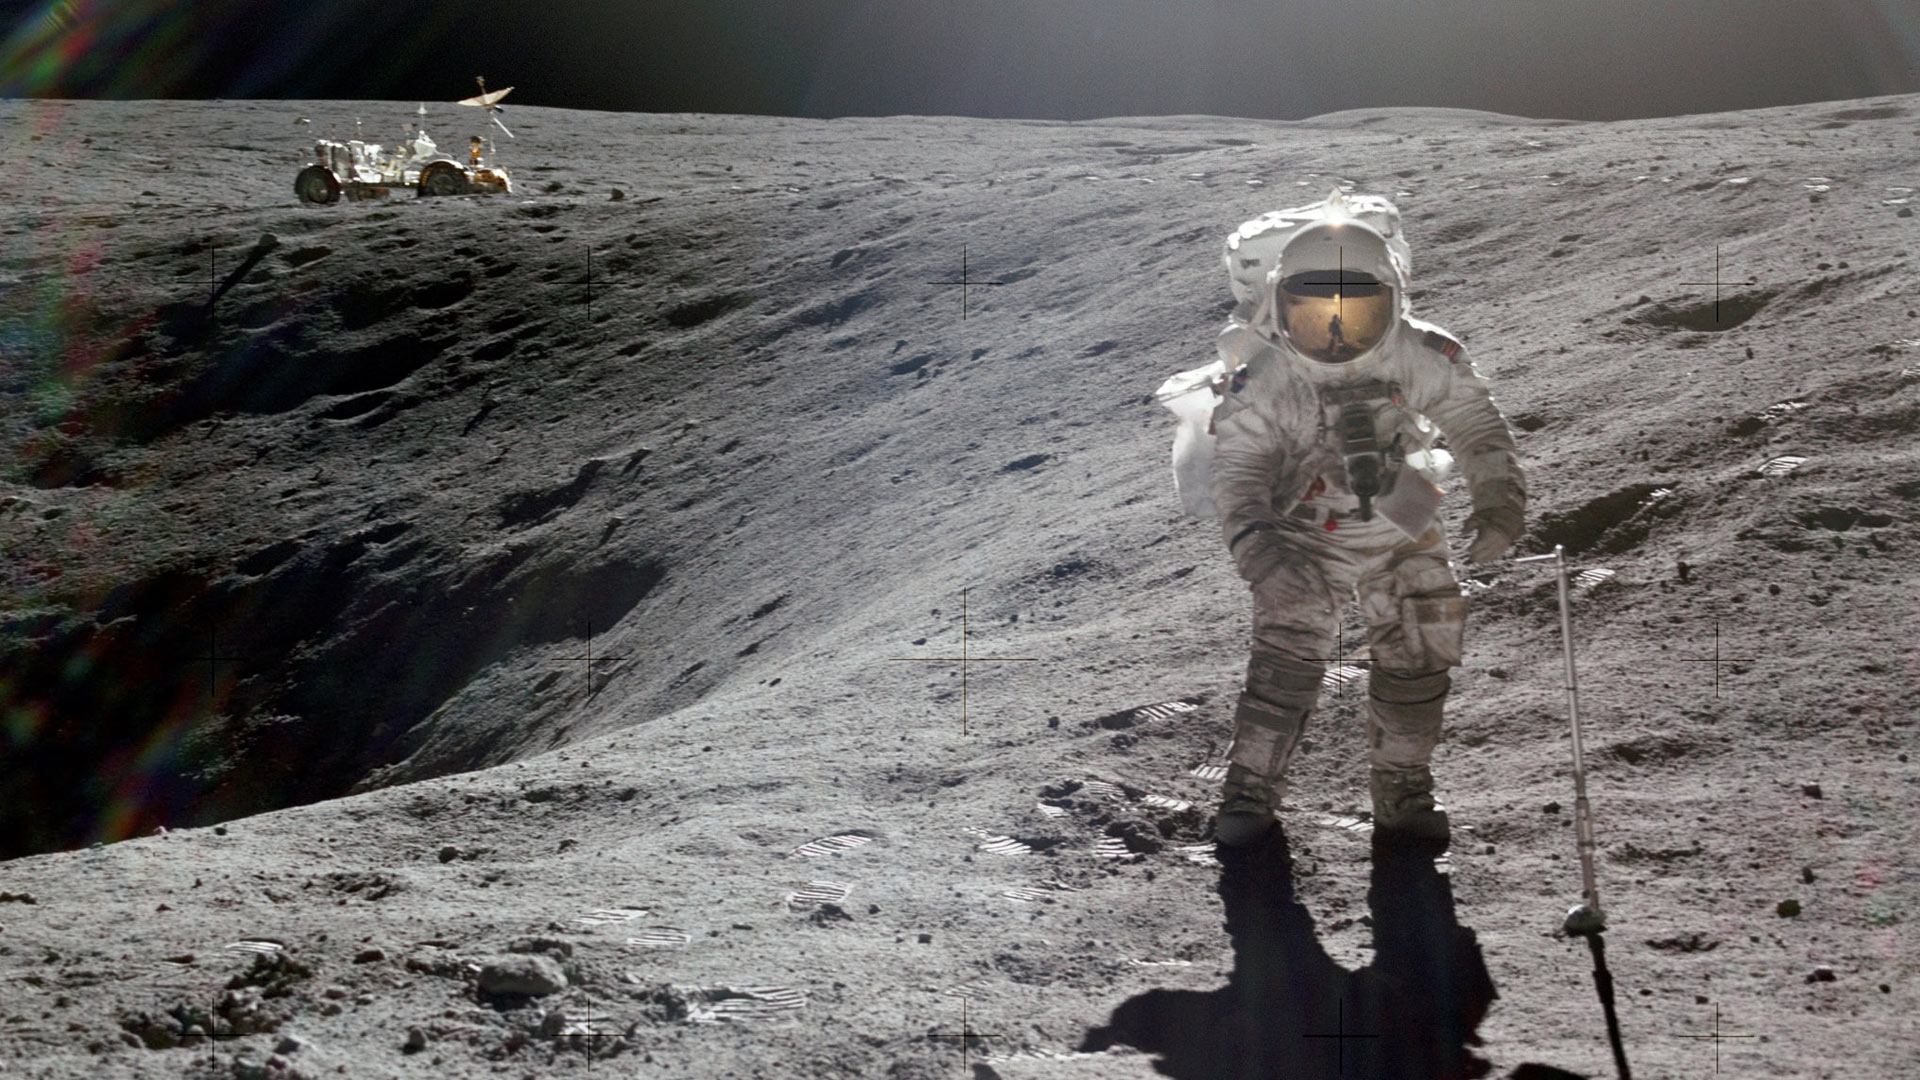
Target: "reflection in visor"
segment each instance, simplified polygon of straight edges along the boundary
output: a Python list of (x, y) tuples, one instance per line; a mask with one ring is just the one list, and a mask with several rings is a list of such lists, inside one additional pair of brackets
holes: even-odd
[(1394, 308), (1391, 289), (1368, 274), (1353, 272), (1311, 271), (1292, 276), (1280, 283), (1279, 293), (1281, 328), (1295, 349), (1310, 359), (1323, 364), (1340, 364), (1356, 359), (1380, 342), (1392, 325)]

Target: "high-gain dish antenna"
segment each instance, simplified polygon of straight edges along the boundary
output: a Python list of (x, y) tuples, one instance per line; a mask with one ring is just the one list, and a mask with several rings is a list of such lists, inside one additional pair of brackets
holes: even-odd
[(486, 90), (483, 76), (476, 76), (476, 81), (481, 91), (478, 95), (456, 102), (460, 105), (479, 106), (486, 110), (491, 121), (512, 139), (514, 135), (499, 118), (498, 114), (504, 111), (497, 103), (512, 91), (512, 87), (490, 92)]

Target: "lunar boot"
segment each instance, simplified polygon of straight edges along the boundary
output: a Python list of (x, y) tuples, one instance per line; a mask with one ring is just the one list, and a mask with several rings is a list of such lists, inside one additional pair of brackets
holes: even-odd
[(1410, 677), (1378, 669), (1371, 673), (1367, 706), (1371, 748), (1370, 789), (1376, 830), (1440, 844), (1444, 848), (1451, 838), (1447, 812), (1433, 797), (1433, 780), (1428, 764), (1440, 734), (1444, 701), (1451, 686), (1447, 671)]
[(1246, 689), (1242, 692), (1235, 712), (1233, 740), (1228, 752), (1229, 764), (1215, 829), (1217, 843), (1234, 848), (1256, 842), (1269, 831), (1286, 788), (1286, 772), (1302, 738), (1308, 718), (1317, 702), (1323, 669), (1320, 664), (1257, 649), (1250, 660)]

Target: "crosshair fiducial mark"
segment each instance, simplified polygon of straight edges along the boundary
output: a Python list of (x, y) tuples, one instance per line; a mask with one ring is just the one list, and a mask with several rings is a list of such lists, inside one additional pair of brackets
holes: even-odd
[(937, 662), (960, 662), (962, 672), (962, 735), (967, 735), (967, 713), (966, 699), (967, 665), (973, 663), (1000, 662), (1037, 662), (1039, 658), (975, 657), (967, 654), (966, 639), (966, 591), (963, 587), (962, 655), (955, 657), (932, 657), (886, 658), (891, 661)]
[[(586, 639), (585, 655), (564, 657), (559, 658), (565, 660), (581, 660), (585, 662), (588, 687), (588, 695), (590, 699), (596, 691), (593, 681), (593, 665), (596, 658), (592, 652), (592, 637), (591, 620), (587, 620), (586, 625), (587, 632)], [(609, 656), (603, 655), (597, 658), (602, 661), (627, 659), (624, 655)]]
[(1303, 1033), (1303, 1038), (1336, 1038), (1339, 1042), (1338, 1067), (1340, 1074), (1344, 1076), (1344, 1040), (1348, 1038), (1379, 1038), (1379, 1034), (1344, 1034), (1344, 997), (1338, 1002), (1337, 1027), (1336, 1033)]
[(210, 237), (206, 243), (208, 262), (206, 280), (208, 295), (205, 309), (206, 317), (210, 320), (215, 313), (217, 302), (250, 272), (271, 252), (278, 246), (278, 237), (266, 232), (248, 251), (244, 258), (222, 279), (218, 276), (217, 267), (218, 246)]
[(583, 1025), (584, 1030), (573, 1030), (570, 1024), (562, 1022), (554, 1036), (556, 1041), (562, 1038), (575, 1038), (587, 1040), (587, 1070), (590, 1074), (593, 1068), (595, 1040), (603, 1038), (620, 1039), (626, 1037), (620, 1033), (595, 1031), (593, 1027), (592, 1002), (588, 998), (585, 1009), (586, 1015)]
[(963, 270), (961, 279), (954, 281), (933, 281), (927, 283), (939, 285), (958, 285), (962, 287), (963, 307), (963, 321), (968, 316), (968, 298), (967, 291), (969, 287), (1001, 286), (1009, 283), (1001, 281), (983, 281), (973, 280), (968, 277), (966, 245), (963, 244)]
[(207, 281), (209, 293), (208, 294), (207, 310), (210, 316), (214, 310), (217, 299), (216, 282), (216, 254), (217, 246), (210, 238), (207, 244), (208, 264), (208, 274)]
[(1735, 1035), (1719, 1033), (1719, 1009), (1716, 1001), (1715, 1006), (1715, 1014), (1714, 1033), (1709, 1035), (1681, 1035), (1676, 1037), (1703, 1039), (1710, 1039), (1714, 1040), (1715, 1056), (1715, 1073), (1719, 1072), (1719, 1042), (1724, 1039), (1735, 1038), (1754, 1038), (1753, 1034), (1739, 1034)]
[(218, 662), (238, 662), (245, 657), (219, 655), (215, 646), (216, 640), (216, 624), (208, 629), (209, 642), (207, 655), (192, 657), (195, 662), (206, 661), (209, 665), (209, 699), (216, 695), (216, 674), (215, 669)]
[[(588, 329), (592, 330), (593, 322), (592, 306), (593, 300), (593, 288), (595, 281), (593, 274), (592, 251), (590, 245), (586, 254), (587, 271), (584, 283), (586, 288), (586, 309)], [(602, 279), (600, 284), (607, 285), (623, 284), (621, 282)]]
[(1723, 657), (1719, 656), (1719, 631), (1718, 626), (1719, 620), (1715, 619), (1715, 639), (1714, 656), (1709, 658), (1683, 658), (1678, 662), (1701, 662), (1713, 664), (1715, 677), (1715, 696), (1717, 699), (1719, 689), (1718, 668), (1720, 664), (1729, 663), (1752, 662), (1754, 658)]
[[(1335, 287), (1336, 312), (1344, 322), (1344, 294), (1349, 284), (1363, 289), (1372, 290), (1378, 289), (1381, 283), (1372, 280), (1370, 274), (1365, 281), (1356, 280), (1352, 283), (1347, 283), (1344, 278), (1344, 244), (1336, 247), (1338, 264), (1336, 281), (1332, 283)], [(1378, 294), (1369, 290), (1363, 294), (1370, 297)]]
[[(1341, 625), (1336, 627), (1336, 657), (1303, 657), (1302, 659), (1314, 661), (1328, 661), (1335, 662), (1337, 666), (1352, 665), (1370, 665), (1373, 661), (1369, 659), (1346, 657), (1338, 654), (1344, 653), (1344, 627)], [(1340, 698), (1346, 679), (1335, 675), (1335, 696)]]
[(218, 1032), (214, 1030), (219, 1013), (218, 1007), (222, 996), (216, 993), (213, 998), (208, 1012), (207, 1029), (202, 1036), (208, 1039), (209, 1060), (209, 1068), (218, 1071), (217, 1052), (217, 1040), (246, 1038), (245, 1034), (237, 1032)]
[(962, 1033), (929, 1033), (928, 1039), (946, 1038), (956, 1038), (962, 1040), (960, 1044), (963, 1052), (963, 1072), (970, 1074), (967, 1058), (969, 1048), (966, 1040), (973, 1038), (1004, 1038), (1005, 1036), (998, 1034), (971, 1032), (967, 1019), (967, 1010), (968, 998), (962, 996), (963, 1014)]
[(1715, 320), (1718, 324), (1720, 315), (1719, 308), (1720, 299), (1719, 290), (1721, 285), (1749, 285), (1756, 284), (1757, 280), (1723, 282), (1720, 278), (1720, 261), (1719, 245), (1715, 245), (1715, 279), (1710, 282), (1699, 281), (1679, 283), (1685, 285), (1705, 285), (1712, 284), (1715, 288)]

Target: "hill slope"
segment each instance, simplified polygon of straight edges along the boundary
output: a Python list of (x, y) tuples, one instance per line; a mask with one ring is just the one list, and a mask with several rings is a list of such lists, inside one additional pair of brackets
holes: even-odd
[[(963, 996), (975, 1076), (1150, 1076), (1145, 1049), (1178, 1076), (1213, 1076), (1252, 1055), (1373, 1075), (1475, 1075), (1533, 1060), (1596, 1076), (1611, 1069), (1582, 948), (1554, 933), (1578, 890), (1554, 581), (1536, 565), (1483, 572), (1436, 770), (1457, 828), (1448, 865), (1367, 850), (1355, 691), (1329, 689), (1300, 765), (1285, 846), (1221, 869), (1204, 852), (1217, 761), (1244, 657), (1247, 601), (1210, 525), (1179, 516), (1165, 466), (1172, 419), (1149, 396), (1164, 375), (1203, 363), (1228, 300), (1215, 245), (1239, 220), (1349, 184), (1397, 199), (1415, 252), (1414, 308), (1466, 341), (1519, 433), (1534, 492), (1528, 554), (1564, 544), (1578, 567), (1614, 573), (1578, 594), (1575, 626), (1614, 972), (1631, 1059), (1647, 1076), (1703, 1069), (1716, 1006), (1727, 1068), (1794, 1077), (1911, 1060), (1916, 953), (1900, 926), (1920, 895), (1915, 773), (1914, 439), (1920, 408), (1911, 193), (1920, 102), (1901, 97), (1613, 125), (1390, 110), (1291, 124), (1199, 117), (1062, 124), (909, 117), (826, 121), (514, 111), (516, 196), (299, 207), (290, 196), (298, 145), (350, 108), (330, 103), (10, 102), (0, 313), (6, 711), (0, 891), (0, 1058), (26, 1076), (176, 1076), (193, 1061), (261, 1060), (289, 1032), (310, 1041), (284, 1056), (307, 1075), (546, 1075), (613, 1058), (633, 1075), (953, 1076)], [(1297, 1039), (1339, 1023), (1390, 1033), (1377, 1043)], [(955, 656), (1015, 657), (959, 669), (894, 658)]]

